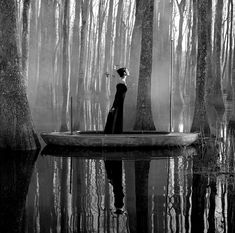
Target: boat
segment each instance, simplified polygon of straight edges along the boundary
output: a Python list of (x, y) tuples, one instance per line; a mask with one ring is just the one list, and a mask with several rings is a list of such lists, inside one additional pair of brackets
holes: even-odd
[(138, 131), (124, 132), (120, 134), (106, 134), (102, 131), (77, 131), (75, 132), (61, 132), (41, 133), (41, 137), (47, 145), (66, 146), (93, 147), (129, 147), (127, 148), (136, 147), (162, 147), (183, 146), (187, 146), (192, 144), (196, 142), (198, 138), (198, 133), (190, 133), (168, 132), (146, 131)]

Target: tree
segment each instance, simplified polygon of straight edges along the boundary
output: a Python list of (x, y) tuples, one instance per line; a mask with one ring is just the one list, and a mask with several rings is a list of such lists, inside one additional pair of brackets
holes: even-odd
[(169, 128), (170, 117), (169, 110), (169, 98), (171, 90), (170, 91), (169, 85), (170, 71), (171, 61), (170, 56), (171, 52), (170, 48), (171, 48), (172, 21), (173, 1), (167, 0), (161, 0), (159, 1), (154, 1), (158, 4), (156, 6), (155, 29), (153, 33), (153, 39), (155, 42), (153, 46), (153, 62), (155, 65), (153, 66), (152, 85), (151, 84), (152, 92), (152, 107), (154, 119), (156, 119), (156, 128), (160, 131), (165, 130)]
[(177, 44), (176, 51), (177, 58), (176, 61), (176, 77), (175, 96), (175, 101), (176, 105), (182, 105), (183, 101), (182, 91), (181, 90), (180, 69), (180, 65), (182, 62), (182, 49), (183, 35), (183, 31), (184, 13), (186, 4), (186, 0), (181, 0), (180, 4), (178, 1), (179, 0), (176, 0), (176, 2), (179, 12), (179, 32)]
[(16, 20), (17, 19), (16, 12), (16, 2), (13, 0), (2, 0), (0, 3), (0, 10), (1, 14), (0, 21), (0, 129), (1, 127), (0, 136), (0, 148), (9, 148), (15, 150), (31, 150), (39, 148), (40, 144), (38, 138), (34, 129), (26, 93), (25, 78), (22, 73), (21, 60), (19, 56), (19, 51), (17, 47)]
[(23, 70), (26, 81), (26, 86), (28, 83), (27, 84), (28, 79), (28, 64), (29, 48), (29, 22), (30, 24), (29, 18), (30, 0), (24, 0), (23, 5), (23, 24), (22, 47), (22, 70)]
[(196, 92), (195, 109), (193, 121), (191, 131), (200, 131), (206, 134), (210, 134), (210, 130), (207, 117), (206, 108), (206, 98), (205, 100), (206, 93), (205, 88), (207, 73), (207, 68), (208, 44), (208, 40), (210, 40), (210, 33), (208, 34), (208, 27), (211, 27), (211, 25), (208, 25), (208, 20), (210, 23), (210, 17), (211, 15), (207, 13), (211, 8), (211, 0), (199, 0), (198, 3), (198, 13), (197, 11), (198, 17), (198, 48), (197, 59), (196, 82)]
[(136, 4), (135, 21), (132, 37), (131, 45), (130, 58), (130, 74), (131, 76), (130, 81), (128, 84), (128, 91), (126, 97), (124, 108), (125, 115), (127, 116), (124, 121), (124, 129), (129, 130), (133, 129), (135, 119), (136, 115), (136, 108), (137, 90), (140, 65), (141, 42), (142, 36), (142, 22), (145, 4), (145, 0), (136, 0)]
[(221, 36), (223, 7), (223, 0), (218, 0), (216, 6), (216, 10), (214, 28), (214, 37), (213, 56), (214, 60), (213, 63), (214, 69), (214, 75), (212, 75), (216, 78), (214, 80), (213, 93), (213, 103), (217, 109), (224, 111), (224, 105), (222, 97), (221, 80)]
[(60, 131), (66, 131), (68, 130), (67, 123), (67, 119), (66, 118), (68, 110), (68, 106), (69, 86), (69, 42), (68, 44), (69, 38), (69, 10), (70, 0), (65, 0), (64, 5), (64, 10), (63, 29), (63, 66), (62, 71), (63, 69), (62, 84), (63, 100), (61, 118), (61, 124)]
[(90, 2), (89, 0), (84, 0), (81, 2), (82, 16), (81, 15), (82, 23), (81, 27), (80, 52), (79, 71), (78, 82), (76, 92), (77, 105), (76, 108), (76, 116), (77, 118), (75, 122), (75, 129), (80, 129), (83, 127), (84, 115), (83, 117), (84, 113), (83, 103), (85, 90), (84, 91), (85, 79), (86, 57), (86, 44), (87, 28), (88, 18), (89, 14), (88, 9)]
[(148, 0), (145, 4), (145, 8), (143, 20), (142, 32), (141, 55), (140, 61), (139, 80), (138, 84), (137, 107), (137, 111), (135, 123), (134, 130), (155, 130), (154, 122), (152, 118), (151, 103), (151, 84), (152, 62), (153, 36), (153, 23), (154, 1), (152, 0)]

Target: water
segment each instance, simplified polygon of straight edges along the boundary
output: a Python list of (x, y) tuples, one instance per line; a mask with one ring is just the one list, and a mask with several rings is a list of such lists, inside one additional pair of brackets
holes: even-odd
[(0, 206), (1, 232), (27, 232), (31, 233), (38, 232), (42, 233), (57, 232), (188, 232), (234, 232), (235, 202), (233, 143), (234, 137), (230, 135), (226, 143), (215, 141), (196, 148), (192, 147), (160, 150), (127, 150), (123, 151), (105, 150), (58, 149), (47, 147), (39, 154), (31, 152), (13, 153), (1, 152), (0, 161), (0, 191), (1, 195)]

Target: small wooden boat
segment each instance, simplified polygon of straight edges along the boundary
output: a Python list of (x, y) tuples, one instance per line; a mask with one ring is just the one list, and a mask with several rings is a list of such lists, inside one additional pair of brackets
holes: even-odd
[(41, 136), (47, 145), (69, 146), (92, 147), (152, 147), (187, 146), (194, 143), (198, 138), (198, 133), (188, 133), (166, 132), (144, 131), (138, 131), (124, 132), (121, 134), (106, 134), (102, 131), (89, 131), (83, 132), (79, 131), (71, 133), (69, 132), (59, 132), (45, 133), (41, 133)]

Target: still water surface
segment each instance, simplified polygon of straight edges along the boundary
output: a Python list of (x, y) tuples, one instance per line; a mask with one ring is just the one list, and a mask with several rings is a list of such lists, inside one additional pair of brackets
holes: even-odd
[(234, 138), (231, 134), (227, 139), (226, 146), (223, 142), (215, 141), (199, 147), (194, 147), (157, 150), (126, 150), (118, 151), (104, 150), (100, 151), (75, 149), (45, 148), (40, 152), (17, 153), (1, 152), (0, 161), (0, 200), (1, 206), (0, 210), (1, 232), (27, 232), (31, 233), (68, 232), (193, 232), (235, 232), (235, 203), (234, 170)]

